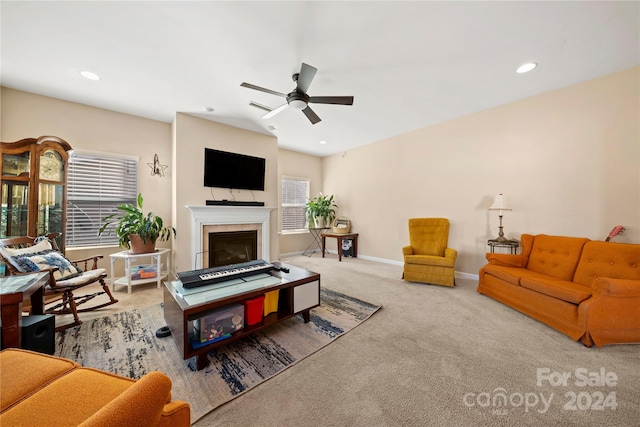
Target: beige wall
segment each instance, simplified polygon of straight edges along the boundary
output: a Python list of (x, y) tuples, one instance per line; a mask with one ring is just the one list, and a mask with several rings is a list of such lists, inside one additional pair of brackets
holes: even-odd
[(278, 259), (277, 214), (279, 185), (278, 178), (278, 159), (277, 138), (229, 126), (177, 112), (174, 122), (174, 181), (175, 209), (173, 218), (178, 234), (175, 246), (175, 263), (176, 271), (190, 270), (194, 268), (191, 264), (191, 212), (184, 206), (191, 205), (205, 206), (206, 200), (217, 199), (232, 199), (229, 190), (217, 188), (208, 188), (203, 186), (204, 163), (203, 158), (205, 147), (266, 158), (265, 192), (257, 191), (235, 190), (233, 195), (236, 200), (246, 201), (255, 200), (265, 202), (265, 206), (273, 208), (270, 226), (271, 235), (269, 260)]
[(340, 207), (339, 214), (352, 218), (353, 231), (359, 232), (359, 255), (401, 262), (401, 247), (408, 244), (407, 220), (412, 217), (447, 217), (451, 222), (449, 245), (460, 252), (455, 271), (476, 274), (485, 261), (486, 240), (498, 236), (498, 213), (487, 211), (497, 193), (504, 193), (514, 210), (503, 215), (506, 237), (517, 238), (523, 233), (581, 236), (603, 240), (615, 225), (624, 225), (627, 231), (615, 241), (637, 243), (640, 239), (640, 130), (639, 85), (640, 67), (618, 73), (405, 134), (323, 159), (323, 191), (334, 194)]
[[(65, 139), (73, 148), (110, 153), (134, 155), (139, 157), (138, 170), (138, 190), (143, 194), (145, 211), (152, 211), (161, 216), (168, 223), (171, 219), (171, 181), (174, 168), (170, 167), (165, 171), (165, 177), (151, 176), (151, 169), (146, 165), (153, 162), (153, 156), (157, 153), (162, 164), (171, 164), (171, 124), (119, 113), (2, 87), (1, 92), (0, 140), (7, 142), (15, 141), (25, 138), (52, 135)], [(108, 254), (121, 250), (116, 246), (86, 250), (66, 250), (70, 258), (76, 258), (97, 254), (106, 255), (100, 266), (108, 269), (109, 261)], [(170, 247), (172, 242), (162, 242), (157, 246)]]
[[(254, 193), (257, 199), (276, 209), (279, 205), (279, 179), (282, 175), (312, 178), (311, 197), (320, 191), (336, 195), (339, 214), (351, 218), (354, 232), (359, 232), (359, 256), (401, 263), (401, 247), (408, 243), (407, 219), (416, 216), (441, 216), (451, 219), (450, 246), (460, 251), (456, 271), (473, 274), (483, 265), (487, 239), (497, 236), (498, 214), (487, 210), (496, 194), (504, 192), (514, 210), (504, 214), (505, 233), (512, 239), (523, 233), (546, 233), (604, 239), (614, 225), (623, 224), (627, 230), (616, 241), (637, 243), (640, 239), (640, 68), (636, 68), (416, 131), (322, 159), (277, 148), (276, 138), (177, 113), (173, 124), (168, 124), (1, 87), (0, 137), (3, 142), (50, 134), (64, 138), (75, 148), (140, 156), (138, 185), (145, 198), (145, 206), (175, 225), (179, 235), (174, 246), (174, 266), (177, 271), (189, 269), (190, 233), (189, 213), (184, 205), (201, 205), (212, 198), (230, 198), (227, 190), (202, 187), (202, 154), (205, 146), (267, 158), (267, 191)], [(310, 241), (310, 235), (279, 235), (279, 216), (275, 210), (271, 219), (271, 259), (278, 259), (278, 254), (303, 251)], [(156, 152), (163, 164), (169, 164), (165, 178), (151, 177), (147, 164)], [(250, 191), (234, 195), (239, 200), (251, 200)], [(109, 254), (119, 248), (107, 248), (89, 251)], [(335, 240), (328, 241), (329, 247), (335, 250)]]
[[(305, 178), (310, 179), (310, 197), (313, 197), (321, 191), (322, 177), (322, 159), (318, 157), (291, 151), (290, 150), (280, 149), (278, 152), (278, 173), (279, 179), (284, 176), (296, 178)], [(304, 251), (309, 245), (313, 241), (310, 234), (306, 233), (285, 234), (280, 233), (279, 237), (280, 247), (280, 254), (289, 254)], [(279, 210), (278, 221), (279, 225), (281, 213)], [(279, 226), (278, 231), (281, 231)], [(280, 198), (278, 202), (280, 205)]]

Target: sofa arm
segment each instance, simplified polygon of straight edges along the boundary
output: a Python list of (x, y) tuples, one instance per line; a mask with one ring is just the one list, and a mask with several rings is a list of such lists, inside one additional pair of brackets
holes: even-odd
[(445, 251), (445, 258), (456, 259), (457, 257), (457, 250), (450, 248), (446, 248)]
[(403, 254), (405, 256), (409, 255), (413, 255), (413, 250), (412, 246), (406, 246), (402, 248)]
[(490, 253), (486, 253), (486, 258), (489, 264), (510, 267), (515, 267), (526, 268), (528, 258), (520, 254), (516, 255), (510, 254)]
[(603, 295), (621, 297), (640, 297), (640, 280), (620, 279), (602, 277), (598, 277), (593, 283), (592, 287)]
[(174, 401), (167, 403), (164, 407), (158, 427), (190, 426), (191, 422), (190, 413), (190, 407), (188, 403), (180, 400), (174, 400)]
[[(125, 391), (81, 424), (81, 427), (126, 426), (158, 425), (162, 422), (168, 425), (181, 426), (179, 425), (189, 426), (188, 418), (186, 425), (178, 422), (168, 423), (162, 417), (165, 406), (171, 398), (171, 380), (165, 375), (157, 371), (153, 371), (144, 376)], [(184, 415), (179, 412), (172, 408), (173, 412), (179, 415)], [(188, 410), (188, 404), (184, 403)]]
[(616, 279), (601, 277), (594, 280), (592, 284), (593, 293), (592, 297), (585, 300), (578, 307), (578, 324), (586, 332), (580, 340), (587, 346), (594, 344), (598, 347), (609, 344), (634, 343), (640, 342), (640, 296), (640, 280)]

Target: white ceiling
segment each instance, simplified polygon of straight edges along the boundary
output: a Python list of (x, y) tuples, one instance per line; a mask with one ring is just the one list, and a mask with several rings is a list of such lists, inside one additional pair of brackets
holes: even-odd
[[(1, 82), (3, 86), (171, 123), (176, 112), (195, 114), (215, 121), (276, 136), (281, 147), (322, 157), (434, 124), (638, 65), (640, 54), (640, 2), (486, 2), (482, 1), (464, 2), (311, 2), (134, 1), (124, 2), (13, 2), (1, 1)], [(269, 120), (260, 118), (265, 112), (248, 104), (253, 101), (275, 108), (284, 102), (280, 97), (241, 87), (243, 81), (288, 94), (295, 86), (290, 76), (299, 70), (302, 61), (319, 69), (308, 93), (312, 96), (354, 95), (354, 106), (310, 104), (323, 121), (313, 126), (301, 112), (288, 108)], [(539, 62), (539, 67), (528, 74), (515, 74), (516, 67), (527, 61)], [(84, 68), (101, 75), (101, 81), (88, 81), (77, 74)], [(216, 109), (212, 114), (203, 112), (205, 105)]]

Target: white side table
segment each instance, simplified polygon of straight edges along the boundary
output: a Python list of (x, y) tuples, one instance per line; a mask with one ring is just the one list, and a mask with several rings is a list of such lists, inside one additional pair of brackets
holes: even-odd
[[(162, 256), (170, 252), (170, 249), (158, 249), (154, 252), (143, 254), (132, 254), (127, 250), (116, 253), (110, 255), (111, 279), (112, 288), (115, 292), (116, 285), (127, 286), (130, 295), (132, 286), (142, 284), (157, 282), (157, 287), (161, 289), (161, 280), (168, 276), (169, 267), (168, 262), (165, 270), (162, 269)], [(158, 274), (154, 278), (131, 280), (131, 269), (132, 263), (136, 263), (138, 258), (150, 258), (153, 266), (155, 266)], [(125, 263), (125, 276), (116, 279), (114, 266), (117, 259), (123, 259)]]

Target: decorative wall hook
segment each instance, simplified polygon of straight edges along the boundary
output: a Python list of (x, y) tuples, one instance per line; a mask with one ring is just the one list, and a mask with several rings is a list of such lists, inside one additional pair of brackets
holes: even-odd
[(159, 158), (157, 154), (155, 154), (153, 163), (147, 163), (148, 165), (151, 169), (151, 175), (153, 176), (157, 175), (161, 177), (165, 177), (164, 172), (166, 168), (167, 170), (168, 165), (162, 165), (159, 160)]

